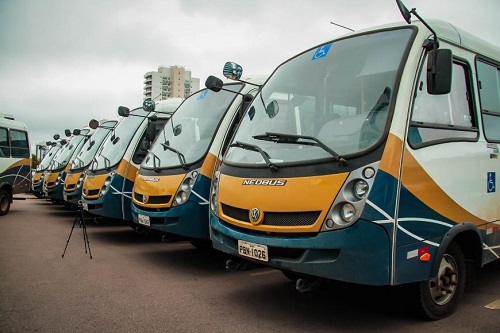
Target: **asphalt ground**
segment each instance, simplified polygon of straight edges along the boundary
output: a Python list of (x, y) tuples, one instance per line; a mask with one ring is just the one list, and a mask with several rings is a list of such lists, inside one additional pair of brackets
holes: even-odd
[(92, 256), (85, 252), (83, 232), (78, 223), (72, 228), (77, 216), (74, 211), (28, 194), (17, 197), (27, 199), (14, 202), (8, 215), (0, 217), (0, 332), (286, 332), (469, 332), (500, 333), (500, 261), (487, 265), (476, 274), (455, 314), (439, 321), (424, 321), (415, 316), (407, 303), (406, 288), (361, 286), (333, 282), (308, 293), (300, 293), (295, 290), (294, 285), (277, 270), (257, 265), (243, 271), (229, 272), (225, 269), (226, 255), (215, 251), (201, 251), (185, 241), (163, 243), (156, 237), (139, 236), (128, 226), (109, 223), (96, 224), (88, 219), (85, 224)]

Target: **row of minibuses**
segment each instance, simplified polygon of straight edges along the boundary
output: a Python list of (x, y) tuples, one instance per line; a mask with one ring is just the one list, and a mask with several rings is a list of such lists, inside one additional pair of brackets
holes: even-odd
[(48, 150), (40, 163), (36, 167), (32, 176), (31, 191), (37, 198), (41, 198), (44, 196), (43, 189), (43, 180), (48, 169), (51, 165), (54, 160), (58, 155), (63, 147), (67, 144), (67, 140), (60, 138), (59, 134), (55, 134), (53, 137), (55, 141), (47, 141), (46, 146)]
[(27, 127), (23, 122), (17, 121), (12, 115), (6, 114), (0, 114), (0, 217), (8, 213), (15, 194), (29, 192), (31, 180), (31, 160), (29, 138)]
[(44, 173), (43, 182), (43, 192), (45, 197), (56, 203), (63, 203), (63, 191), (65, 180), (71, 166), (77, 155), (85, 144), (88, 142), (94, 131), (92, 128), (86, 126), (80, 129), (76, 129), (72, 132), (66, 129), (65, 134), (69, 137), (66, 144), (54, 158), (47, 169)]
[(136, 110), (120, 107), (119, 114), (126, 117), (113, 129), (82, 176), (82, 208), (97, 216), (128, 221), (137, 230), (155, 230), (167, 235), (182, 236), (198, 247), (211, 247), (231, 255), (226, 267), (233, 269), (250, 260), (281, 270), (286, 277), (295, 281), (297, 290), (304, 292), (321, 285), (326, 280), (336, 280), (367, 285), (409, 285), (417, 312), (430, 319), (440, 319), (454, 312), (463, 293), (468, 272), (500, 258), (500, 196), (496, 188), (496, 172), (500, 172), (500, 49), (445, 22), (421, 19), (415, 9), (409, 10), (398, 0), (398, 7), (407, 23), (391, 24), (354, 32), (304, 51), (279, 65), (270, 76), (242, 76), (242, 67), (229, 61), (224, 67), (225, 82), (212, 76), (207, 79), (206, 87), (166, 111), (160, 112), (160, 106), (149, 100)]
[[(114, 125), (100, 147), (93, 156), (82, 156), (75, 165), (75, 172), (72, 176), (74, 186), (67, 185), (66, 192), (67, 199), (76, 200), (80, 198), (82, 205), (82, 209), (95, 216), (112, 220), (120, 220), (131, 221), (131, 196), (133, 184), (138, 167), (147, 154), (152, 143), (164, 125), (184, 99), (181, 98), (171, 98), (156, 102), (149, 100), (145, 100), (143, 106), (132, 110), (121, 106), (118, 111), (119, 115), (123, 117), (121, 121)], [(77, 186), (81, 188), (81, 196), (69, 192)], [(83, 166), (90, 162), (87, 168)], [(107, 124), (104, 128), (111, 128)]]

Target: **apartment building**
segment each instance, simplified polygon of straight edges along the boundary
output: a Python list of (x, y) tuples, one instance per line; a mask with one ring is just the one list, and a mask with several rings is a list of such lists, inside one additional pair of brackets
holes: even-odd
[(200, 88), (200, 79), (191, 76), (191, 71), (181, 66), (172, 66), (168, 67), (164, 66), (159, 66), (157, 71), (147, 72), (144, 76), (144, 99), (164, 100), (170, 97), (176, 97), (185, 98), (194, 92), (198, 91)]

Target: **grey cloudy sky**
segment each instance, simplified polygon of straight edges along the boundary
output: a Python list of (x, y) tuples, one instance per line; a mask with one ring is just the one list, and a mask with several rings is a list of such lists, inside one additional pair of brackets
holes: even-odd
[[(90, 119), (117, 118), (118, 105), (136, 107), (142, 103), (144, 73), (158, 69), (158, 65), (179, 65), (191, 70), (194, 77), (199, 77), (201, 88), (207, 76), (214, 74), (221, 77), (223, 64), (230, 59), (243, 65), (245, 74), (270, 74), (279, 64), (297, 53), (348, 32), (331, 24), (332, 21), (356, 30), (403, 20), (394, 0), (193, 0), (0, 0), (0, 112), (11, 114), (28, 125), (32, 143), (49, 141), (54, 133), (63, 134), (65, 128), (78, 128), (87, 125)], [(500, 0), (404, 0), (408, 8), (416, 8), (421, 17), (445, 20), (496, 45), (500, 45)]]

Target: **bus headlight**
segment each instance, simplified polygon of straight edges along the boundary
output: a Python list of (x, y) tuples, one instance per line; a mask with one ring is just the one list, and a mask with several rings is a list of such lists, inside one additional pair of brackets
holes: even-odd
[(81, 174), (76, 185), (76, 188), (80, 188), (82, 186), (84, 178), (85, 178), (85, 174), (83, 173), (81, 173)]
[(110, 173), (104, 182), (103, 186), (102, 186), (100, 195), (102, 196), (106, 194), (108, 191), (110, 187), (114, 174), (114, 172)]
[(362, 215), (364, 209), (378, 169), (379, 162), (376, 162), (351, 171), (337, 195), (331, 206), (322, 226), (321, 231), (330, 231), (349, 227), (356, 223)]
[(344, 222), (349, 223), (350, 223), (353, 221), (356, 214), (356, 210), (354, 206), (350, 203), (346, 202), (348, 203), (341, 204), (343, 205), (340, 208), (340, 216)]
[(173, 206), (178, 206), (183, 204), (187, 201), (192, 190), (196, 182), (196, 180), (199, 174), (199, 170), (194, 170), (186, 174), (186, 175), (178, 189), (177, 192), (174, 197)]
[(214, 174), (213, 179), (211, 184), (210, 197), (210, 208), (212, 213), (216, 215), (217, 215), (218, 197), (218, 188), (220, 172), (218, 169)]
[(57, 178), (55, 182), (56, 187), (60, 182), (61, 180), (61, 174), (59, 173)]
[(361, 180), (357, 180), (354, 184), (353, 189), (354, 196), (359, 199), (363, 199), (367, 194), (369, 189), (369, 187), (368, 183), (364, 180), (360, 179)]

